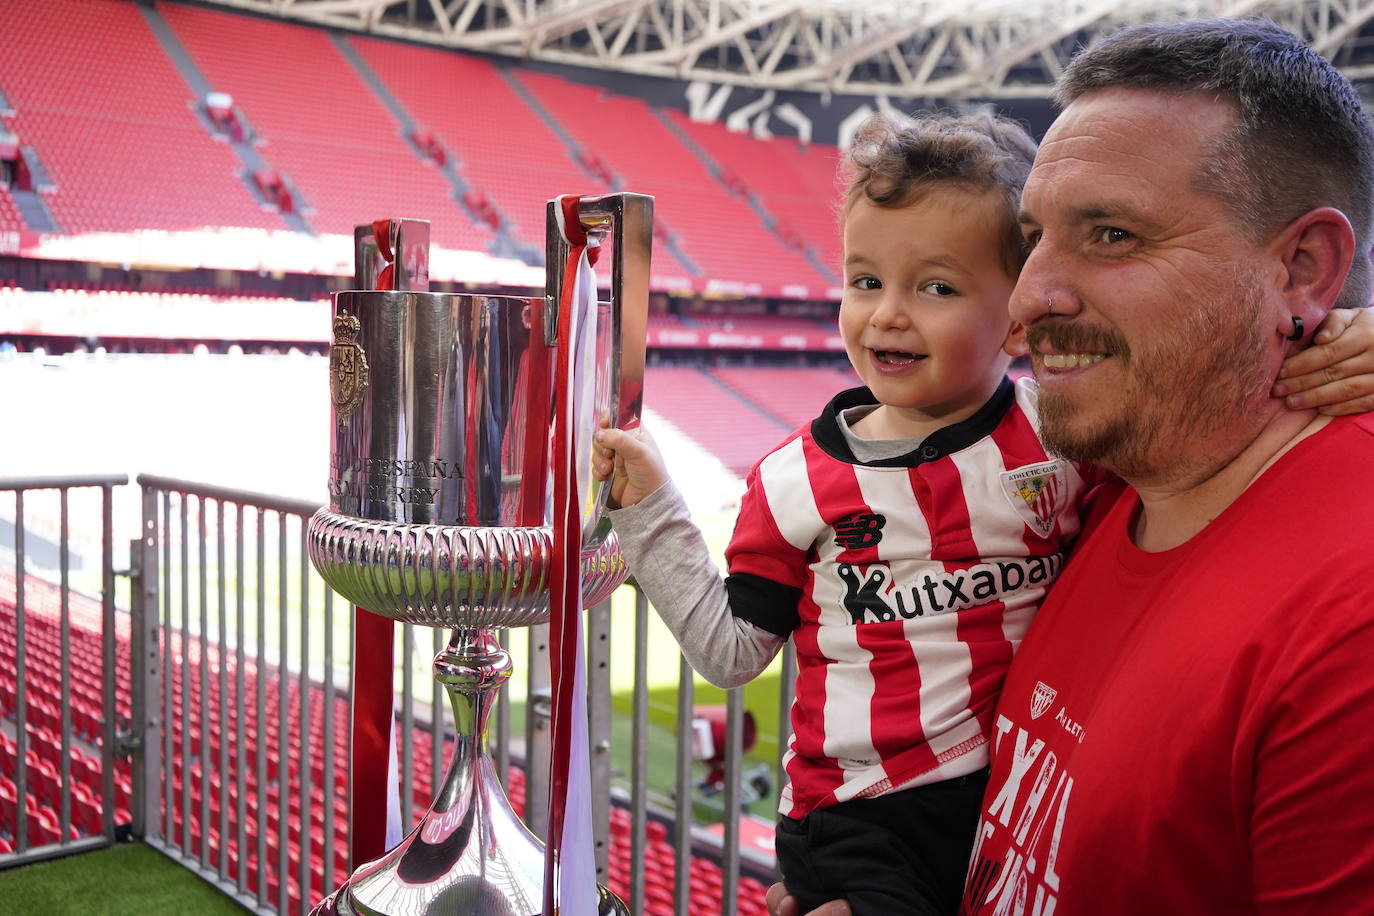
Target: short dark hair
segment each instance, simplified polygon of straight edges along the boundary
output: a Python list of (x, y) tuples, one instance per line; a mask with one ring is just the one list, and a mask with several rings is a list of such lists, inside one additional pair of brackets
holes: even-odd
[(1236, 124), (1205, 155), (1197, 186), (1223, 200), (1252, 238), (1265, 239), (1302, 214), (1327, 205), (1342, 211), (1352, 225), (1358, 249), (1336, 306), (1359, 307), (1369, 303), (1371, 282), (1370, 253), (1374, 214), (1374, 134), (1356, 91), (1346, 77), (1294, 34), (1265, 19), (1230, 20), (1212, 19), (1140, 25), (1121, 30), (1079, 53), (1068, 65), (1057, 87), (1056, 100), (1062, 109), (1087, 92), (1115, 88), (1159, 90), (1212, 96), (1232, 102), (1237, 112)]
[(895, 114), (875, 114), (861, 125), (844, 160), (844, 174), (848, 186), (844, 196), (845, 213), (862, 196), (881, 208), (899, 209), (911, 205), (934, 186), (954, 186), (976, 191), (996, 191), (1002, 194), (1006, 216), (1002, 255), (1009, 276), (1015, 277), (1024, 262), (1024, 249), (1017, 219), (1022, 190), (1034, 160), (1037, 144), (1020, 124), (1002, 116), (982, 113), (969, 115), (933, 114), (909, 117)]

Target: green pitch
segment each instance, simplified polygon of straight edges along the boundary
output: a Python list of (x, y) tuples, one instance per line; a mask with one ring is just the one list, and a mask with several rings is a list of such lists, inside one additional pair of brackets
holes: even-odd
[(82, 916), (93, 913), (138, 916), (221, 916), (242, 916), (244, 909), (191, 872), (151, 848), (137, 844), (120, 844), (111, 848), (0, 872), (0, 910), (7, 913), (40, 914), (47, 916)]

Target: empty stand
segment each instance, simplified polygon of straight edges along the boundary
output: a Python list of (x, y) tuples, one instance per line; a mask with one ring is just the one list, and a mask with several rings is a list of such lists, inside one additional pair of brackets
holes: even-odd
[[(730, 294), (828, 297), (837, 284), (786, 237), (801, 238), (827, 266), (839, 260), (831, 208), (836, 150), (819, 144), (804, 148), (789, 140), (760, 141), (591, 87), (454, 53), (178, 4), (147, 10), (121, 0), (10, 0), (5, 9), (7, 29), (21, 37), (0, 60), (0, 87), (16, 112), (5, 125), (32, 148), (55, 188), (41, 194), (61, 233), (240, 227), (283, 230), (289, 225), (249, 187), (255, 182), (228, 142), (212, 136), (187, 83), (144, 17), (160, 17), (214, 92), (227, 93), (253, 133), (254, 151), (267, 164), (253, 175), (278, 175), (311, 231), (349, 235), (358, 222), (393, 214), (429, 219), (436, 245), (455, 250), (491, 251), (504, 231), (530, 252), (543, 249), (543, 201), (557, 194), (627, 189), (656, 196), (659, 223), (672, 235), (655, 246), (655, 286)], [(28, 228), (9, 195), (0, 190), (0, 232)], [(461, 206), (441, 168), (451, 168), (474, 203)], [(751, 199), (777, 220), (778, 232), (770, 231)], [(406, 139), (400, 118), (413, 123), (417, 139)], [(718, 163), (733, 190), (703, 160)], [(368, 83), (357, 70), (370, 69), (379, 82)], [(501, 214), (484, 220), (487, 201)], [(395, 115), (378, 95), (400, 107)]]
[(732, 331), (765, 331), (779, 333), (793, 333), (814, 334), (819, 332), (832, 333), (836, 330), (833, 323), (821, 322), (802, 318), (782, 317), (767, 315), (685, 315), (683, 322), (684, 326)]
[(720, 367), (710, 370), (710, 374), (744, 399), (782, 420), (791, 427), (800, 427), (818, 416), (825, 404), (841, 391), (861, 384), (852, 371), (835, 369), (760, 367)]
[(315, 231), (352, 236), (354, 225), (379, 218), (399, 216), (432, 220), (432, 241), (450, 249), (485, 250), (493, 238), (489, 229), (472, 223), (452, 198), (446, 181), (405, 143), (397, 122), (340, 53), (324, 30), (166, 3), (158, 8), (215, 91), (229, 93), (263, 143), (259, 151), (275, 168), (284, 172), (299, 192), (306, 220)]
[(683, 112), (665, 109), (664, 114), (719, 164), (737, 176), (748, 191), (757, 195), (770, 214), (799, 234), (818, 254), (838, 280), (841, 273), (841, 243), (837, 207), (840, 195), (836, 184), (841, 152), (836, 146), (818, 143), (805, 146), (790, 138), (757, 139), (747, 133), (730, 131), (720, 122), (695, 123)]
[(515, 93), (495, 65), (484, 59), (364, 37), (349, 37), (359, 53), (411, 115), (458, 160), (458, 169), (466, 183), (487, 196), (504, 215), (516, 239), (541, 251), (544, 245), (544, 200), (566, 193), (603, 193), (608, 190), (572, 163), (565, 144)]
[(134, 4), (112, 0), (12, 0), (4, 6), (6, 52), (0, 55), (0, 85), (15, 111), (11, 126), (23, 144), (33, 146), (57, 190), (44, 196), (60, 228), (67, 233), (232, 226), (285, 229), (277, 215), (262, 211), (236, 174), (239, 162), (231, 151), (208, 134), (192, 112), (189, 90), (161, 49)]
[(16, 232), (25, 229), (24, 222), (14, 203), (7, 188), (0, 187), (0, 231), (9, 232)]
[(552, 111), (579, 145), (607, 163), (627, 188), (656, 196), (656, 216), (679, 239), (687, 255), (711, 278), (728, 283), (728, 290), (744, 294), (777, 294), (798, 286), (818, 298), (830, 285), (800, 253), (785, 247), (763, 224), (748, 204), (728, 194), (697, 156), (687, 148), (641, 99), (613, 96), (603, 91), (529, 70), (511, 74)]
[(649, 368), (646, 374), (645, 404), (712, 453), (733, 473), (743, 477), (756, 462), (785, 439), (795, 426), (749, 401), (714, 379), (709, 370), (695, 368), (658, 366)]

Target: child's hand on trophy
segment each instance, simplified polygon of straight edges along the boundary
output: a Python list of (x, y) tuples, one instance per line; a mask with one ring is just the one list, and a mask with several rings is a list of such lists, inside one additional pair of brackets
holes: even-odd
[(633, 506), (667, 482), (669, 478), (660, 454), (652, 438), (644, 427), (640, 426), (630, 430), (603, 428), (596, 433), (596, 455), (593, 471), (597, 479), (611, 481), (609, 506), (614, 509)]

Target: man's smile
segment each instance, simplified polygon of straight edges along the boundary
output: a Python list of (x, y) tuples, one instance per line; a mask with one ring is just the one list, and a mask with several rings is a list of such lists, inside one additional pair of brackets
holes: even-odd
[(1105, 353), (1068, 353), (1040, 354), (1042, 364), (1045, 368), (1054, 369), (1071, 369), (1093, 365), (1108, 357)]

